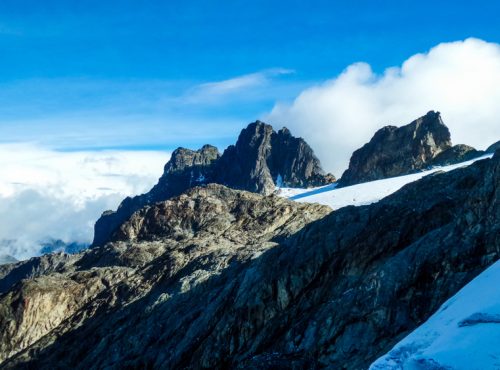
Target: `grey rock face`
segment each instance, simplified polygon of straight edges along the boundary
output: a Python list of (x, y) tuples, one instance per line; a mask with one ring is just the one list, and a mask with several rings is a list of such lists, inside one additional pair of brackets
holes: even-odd
[(271, 155), (271, 138), (273, 134), (273, 128), (270, 126), (257, 121), (251, 124), (241, 132), (235, 145), (231, 145), (225, 150), (221, 159), (217, 164), (216, 178), (215, 182), (220, 183), (238, 189), (243, 189), (257, 193), (270, 194), (274, 189), (274, 183), (270, 169), (268, 165), (268, 160)]
[(32, 279), (42, 275), (48, 274), (53, 272), (57, 272), (65, 268), (73, 262), (77, 258), (72, 255), (63, 253), (54, 253), (32, 258), (23, 262), (18, 261), (11, 263), (0, 265), (0, 294), (1, 294), (7, 291), (16, 283), (23, 279)]
[(111, 243), (85, 251), (57, 270), (13, 283), (0, 297), (0, 354), (4, 368), (36, 367), (40, 369), (69, 368), (194, 368), (308, 368), (363, 369), (426, 319), (448, 298), (500, 257), (500, 150), (494, 157), (454, 171), (433, 174), (413, 183), (375, 204), (359, 207), (346, 207), (334, 212), (325, 206), (295, 203), (285, 199), (237, 191), (218, 185), (195, 188), (180, 196), (148, 206), (133, 214), (116, 232)]
[(166, 200), (196, 186), (211, 183), (218, 183), (234, 188), (264, 194), (272, 194), (279, 179), (285, 187), (307, 187), (325, 185), (335, 181), (335, 177), (329, 173), (325, 175), (318, 160), (309, 146), (303, 139), (293, 137), (287, 129), (283, 129), (276, 133), (271, 126), (257, 120), (240, 133), (236, 144), (228, 147), (221, 157), (216, 147), (206, 145), (197, 151), (181, 148), (174, 151), (170, 160), (165, 166), (164, 173), (157, 184), (148, 193), (132, 198), (126, 198), (120, 205), (116, 212), (108, 211), (96, 222), (93, 245), (102, 245), (110, 239), (117, 228), (136, 211), (145, 206), (160, 201)]
[(437, 166), (442, 166), (454, 164), (470, 160), (478, 157), (484, 154), (484, 151), (479, 151), (472, 147), (467, 145), (462, 144), (458, 144), (445, 150), (440, 153), (434, 158), (430, 164)]
[(407, 125), (401, 127), (387, 126), (377, 131), (369, 143), (354, 152), (350, 160), (349, 166), (339, 181), (339, 186), (346, 186), (380, 179), (408, 174), (426, 168), (437, 155), (451, 147), (451, 143), (449, 130), (443, 123), (439, 112), (430, 111), (424, 116), (419, 118)]
[(488, 153), (495, 153), (496, 150), (500, 149), (500, 141), (498, 141), (488, 147), (485, 152)]
[(322, 186), (333, 182), (337, 179), (331, 174), (325, 174), (319, 162), (310, 146), (301, 138), (297, 138), (293, 137), (288, 129), (284, 128), (272, 134), (271, 141), (272, 151), (269, 165), (272, 177), (275, 181), (280, 176), (284, 186), (304, 188)]
[(317, 158), (308, 144), (301, 138), (294, 138), (288, 129), (284, 128), (276, 133), (271, 126), (257, 120), (241, 132), (236, 145), (228, 147), (216, 166), (215, 182), (237, 189), (246, 190), (263, 194), (271, 194), (275, 189), (276, 183), (279, 178), (283, 186), (292, 187), (308, 187), (324, 185), (336, 181), (332, 174), (325, 175)]
[(220, 156), (217, 148), (209, 145), (205, 145), (200, 149), (196, 151), (183, 148), (176, 149), (172, 154), (171, 158), (165, 166), (163, 175), (158, 182), (148, 193), (133, 197), (128, 197), (124, 199), (115, 212), (111, 211), (107, 211), (97, 220), (94, 230), (94, 238), (93, 245), (103, 245), (111, 237), (113, 232), (127, 219), (136, 211), (145, 206), (180, 194), (184, 191), (192, 187), (205, 183), (208, 178), (213, 177), (213, 164)]
[[(15, 269), (0, 277), (0, 285), (4, 288), (0, 297), (0, 361), (36, 343), (48, 343), (91, 319), (107, 311), (122, 310), (124, 304), (145, 298), (160, 286), (168, 287), (151, 308), (173, 297), (177, 300), (187, 298), (186, 293), (200, 290), (207, 281), (233, 266), (243, 266), (277, 244), (278, 240), (288, 238), (309, 223), (328, 214), (331, 210), (325, 206), (294, 203), (275, 196), (265, 198), (253, 193), (235, 191), (219, 185), (209, 185), (204, 188), (195, 188), (177, 198), (146, 207), (133, 215), (117, 232), (115, 242), (88, 250), (79, 255), (54, 255), (52, 265), (46, 266), (52, 256), (44, 256), (17, 264)], [(99, 364), (84, 363), (75, 366), (94, 367)], [(77, 353), (82, 342), (69, 352)], [(163, 323), (151, 324), (159, 330)], [(66, 366), (63, 360), (57, 367)], [(63, 263), (64, 256), (69, 259)], [(179, 328), (179, 336), (183, 329)]]

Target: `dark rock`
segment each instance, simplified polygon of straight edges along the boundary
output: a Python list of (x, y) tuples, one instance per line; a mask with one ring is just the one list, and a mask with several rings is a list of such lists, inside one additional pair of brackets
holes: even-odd
[(424, 116), (419, 118), (407, 125), (401, 127), (387, 126), (377, 131), (369, 143), (354, 152), (350, 160), (349, 166), (339, 181), (339, 186), (345, 186), (391, 177), (408, 174), (428, 167), (432, 161), (437, 155), (451, 147), (450, 133), (447, 127), (443, 123), (439, 112), (430, 111)]
[(484, 151), (479, 151), (472, 147), (464, 144), (458, 144), (445, 150), (437, 155), (432, 161), (429, 165), (436, 166), (443, 166), (450, 165), (470, 160), (478, 157), (484, 154)]
[(487, 148), (485, 152), (488, 153), (495, 153), (496, 150), (500, 149), (500, 141), (497, 141), (497, 142), (491, 145)]
[(62, 253), (53, 253), (23, 261), (18, 261), (0, 266), (0, 294), (9, 290), (14, 285), (23, 279), (31, 279), (54, 272), (58, 272), (66, 268), (70, 265), (78, 258), (73, 255)]
[(464, 319), (459, 322), (458, 325), (460, 327), (468, 326), (472, 326), (480, 324), (500, 324), (500, 315), (498, 314), (493, 314), (485, 313), (477, 312), (479, 313), (475, 313)]
[(275, 189), (277, 182), (286, 187), (309, 187), (325, 185), (336, 180), (331, 174), (325, 175), (317, 158), (308, 144), (301, 138), (294, 138), (288, 129), (284, 128), (276, 133), (271, 126), (257, 120), (241, 132), (236, 145), (228, 147), (216, 166), (216, 175), (213, 182), (222, 184), (235, 189), (245, 190), (265, 194), (271, 194)]
[(241, 132), (235, 145), (231, 145), (224, 151), (223, 155), (216, 165), (217, 169), (215, 182), (237, 189), (244, 189), (252, 192), (268, 194), (273, 192), (275, 186), (268, 163), (272, 151), (271, 140), (273, 129), (270, 125), (266, 125), (258, 121), (251, 124)]
[(147, 205), (174, 197), (195, 186), (211, 183), (218, 183), (237, 189), (270, 195), (275, 189), (277, 181), (283, 186), (294, 187), (308, 187), (325, 185), (335, 181), (335, 177), (329, 173), (325, 175), (318, 160), (309, 146), (302, 138), (294, 138), (286, 128), (276, 133), (271, 126), (257, 120), (240, 133), (236, 144), (228, 147), (221, 157), (215, 147), (208, 145), (197, 151), (181, 148), (174, 151), (170, 160), (165, 166), (164, 173), (155, 187), (148, 193), (131, 198), (126, 198), (115, 212), (106, 211), (96, 223), (93, 245), (102, 245), (109, 240), (116, 229), (136, 211)]
[(283, 186), (303, 188), (322, 186), (333, 182), (337, 179), (331, 174), (325, 174), (318, 160), (310, 146), (301, 138), (297, 138), (293, 137), (287, 128), (282, 128), (276, 135), (274, 132), (271, 138), (272, 154), (269, 165), (272, 177), (275, 181), (280, 178)]
[(115, 230), (136, 211), (147, 205), (179, 195), (184, 191), (192, 187), (206, 183), (208, 178), (213, 177), (213, 164), (221, 157), (216, 147), (206, 145), (196, 151), (183, 148), (176, 149), (172, 154), (171, 158), (165, 166), (163, 175), (158, 182), (148, 193), (133, 197), (128, 197), (123, 200), (119, 206), (116, 212), (110, 211), (105, 211), (95, 224), (93, 245), (102, 245), (107, 242)]
[(309, 368), (363, 369), (427, 319), (450, 297), (500, 257), (500, 150), (493, 158), (478, 161), (467, 167), (428, 176), (369, 206), (347, 207), (332, 212), (325, 206), (297, 203), (274, 196), (265, 197), (212, 184), (192, 189), (178, 197), (148, 206), (135, 213), (115, 234), (113, 242), (85, 251), (59, 270), (16, 282), (0, 299), (0, 354), (4, 368), (163, 368), (167, 369), (188, 368)]

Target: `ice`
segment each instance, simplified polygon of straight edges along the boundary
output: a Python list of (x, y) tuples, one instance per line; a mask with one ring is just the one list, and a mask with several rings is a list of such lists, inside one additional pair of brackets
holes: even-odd
[(500, 261), (499, 260), (468, 284), (455, 295), (442, 305), (440, 309), (423, 324), (401, 341), (390, 351), (371, 365), (370, 370), (421, 369), (442, 369), (475, 370), (500, 369), (500, 288)]
[(279, 195), (299, 202), (316, 203), (327, 205), (335, 210), (350, 205), (359, 206), (374, 203), (398, 190), (405, 185), (411, 182), (417, 181), (423, 177), (439, 171), (450, 171), (462, 167), (467, 166), (480, 159), (490, 158), (493, 154), (488, 154), (469, 161), (463, 162), (458, 164), (434, 168), (414, 174), (390, 178), (339, 188), (334, 184), (316, 188), (305, 189), (293, 188), (282, 188), (277, 191)]

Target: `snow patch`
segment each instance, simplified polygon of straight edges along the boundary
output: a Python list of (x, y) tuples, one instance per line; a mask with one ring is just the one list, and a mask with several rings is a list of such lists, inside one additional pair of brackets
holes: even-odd
[(444, 369), (471, 370), (500, 369), (500, 290), (498, 286), (500, 279), (500, 261), (498, 261), (472, 281), (451, 298), (428, 320), (400, 342), (388, 353), (377, 360), (370, 366), (370, 370), (423, 369)]
[(278, 174), (277, 178), (275, 183), (277, 188), (283, 188), (284, 186), (283, 179), (281, 175), (282, 174)]
[(336, 184), (332, 184), (316, 188), (302, 189), (304, 188), (280, 188), (278, 194), (281, 196), (301, 202), (312, 203), (318, 203), (330, 206), (334, 210), (351, 205), (358, 206), (370, 204), (374, 203), (395, 192), (407, 184), (418, 180), (425, 176), (441, 171), (447, 172), (458, 168), (467, 166), (480, 159), (491, 158), (493, 154), (488, 154), (468, 161), (452, 165), (440, 167), (435, 167), (428, 170), (413, 174), (374, 181), (341, 188), (336, 188)]

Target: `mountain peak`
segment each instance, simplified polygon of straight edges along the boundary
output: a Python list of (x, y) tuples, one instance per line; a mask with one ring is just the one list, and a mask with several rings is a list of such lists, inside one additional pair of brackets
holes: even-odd
[(257, 120), (242, 130), (235, 144), (228, 147), (221, 156), (216, 146), (206, 145), (197, 150), (178, 148), (173, 152), (171, 158), (165, 166), (163, 174), (158, 183), (148, 193), (124, 200), (115, 212), (103, 214), (95, 226), (94, 245), (101, 245), (107, 242), (117, 228), (135, 212), (144, 206), (171, 198), (193, 187), (210, 183), (218, 183), (235, 189), (244, 190), (267, 195), (275, 191), (276, 183), (291, 187), (308, 187), (325, 185), (336, 180), (332, 174), (325, 174), (319, 161), (308, 144), (301, 138), (295, 138), (286, 127), (276, 133), (271, 125)]
[(340, 187), (390, 177), (398, 176), (421, 170), (430, 165), (432, 161), (437, 155), (451, 147), (451, 141), (449, 129), (443, 122), (439, 112), (430, 111), (425, 115), (420, 117), (408, 124), (400, 127), (392, 126), (386, 126), (377, 131), (369, 142), (354, 152), (350, 160), (349, 167), (344, 173), (339, 181)]
[(188, 167), (204, 166), (210, 163), (215, 160), (220, 156), (218, 149), (216, 147), (209, 145), (204, 145), (201, 149), (195, 150), (188, 149), (181, 147), (175, 149), (172, 153), (171, 158), (165, 166), (164, 172), (169, 173), (183, 170)]
[(279, 135), (291, 136), (291, 134), (290, 130), (286, 127), (282, 127), (278, 132), (278, 136)]

